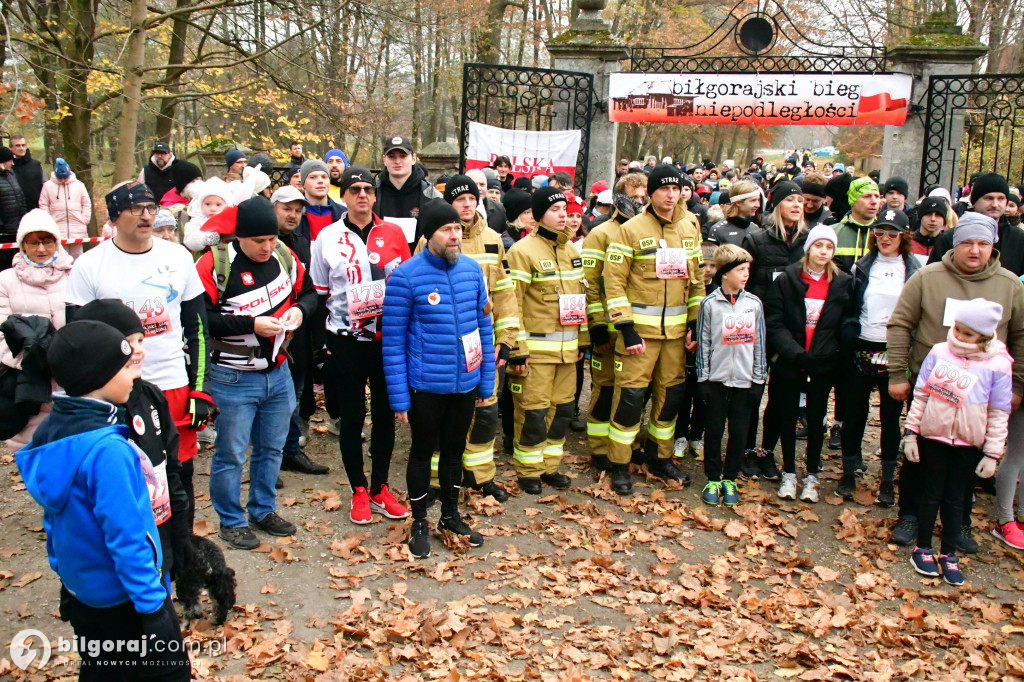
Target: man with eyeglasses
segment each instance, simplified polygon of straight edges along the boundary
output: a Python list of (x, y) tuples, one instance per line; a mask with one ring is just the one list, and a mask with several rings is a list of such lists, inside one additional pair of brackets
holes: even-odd
[(181, 245), (153, 237), (153, 225), (157, 211), (155, 197), (145, 184), (128, 182), (117, 186), (105, 196), (109, 220), (116, 229), (113, 238), (84, 253), (76, 262), (69, 279), (65, 296), (67, 322), (73, 321), (78, 308), (95, 299), (119, 299), (135, 311), (143, 325), (146, 354), (142, 369), (142, 378), (157, 385), (164, 393), (180, 435), (178, 456), (182, 463), (182, 479), (190, 500), (190, 514), (194, 516), (193, 458), (197, 451), (196, 434), (215, 413), (216, 408), (205, 387), (210, 344), (202, 285), (189, 252)]
[[(324, 389), (330, 386), (338, 413), (339, 444), (343, 462), (353, 494), (349, 518), (356, 524), (369, 524), (374, 511), (390, 519), (404, 519), (409, 511), (397, 501), (388, 489), (388, 476), (395, 438), (394, 414), (390, 406), (384, 374), (381, 335), (381, 318), (386, 280), (401, 263), (411, 257), (402, 228), (379, 218), (372, 210), (377, 190), (372, 173), (364, 167), (352, 166), (344, 172), (340, 186), (348, 211), (344, 218), (324, 228), (311, 246), (310, 272), (315, 290), (324, 298), (327, 310), (327, 334)], [(364, 470), (361, 435), (366, 413), (365, 397), (367, 381), (370, 386), (372, 427), (370, 435), (371, 477), (368, 482)]]

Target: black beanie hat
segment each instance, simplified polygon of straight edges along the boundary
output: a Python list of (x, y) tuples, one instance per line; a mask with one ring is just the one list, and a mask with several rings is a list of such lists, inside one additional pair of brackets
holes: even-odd
[(681, 189), (682, 185), (682, 175), (677, 167), (667, 164), (661, 164), (652, 169), (648, 177), (647, 188), (647, 193), (649, 197), (655, 190), (664, 186), (674, 184)]
[[(124, 335), (108, 324), (92, 320), (70, 322), (54, 334), (47, 352), (47, 359), (54, 379), (69, 396), (81, 396), (103, 387), (122, 369), (132, 356), (132, 349)], [(88, 357), (88, 363), (82, 360)]]
[(0, 146), (0, 163), (11, 161), (15, 158), (12, 150), (5, 146)]
[(435, 231), (443, 226), (453, 223), (462, 225), (457, 211), (449, 204), (441, 199), (435, 198), (425, 203), (421, 206), (417, 222), (417, 232), (422, 235), (428, 241)]
[(531, 179), (525, 176), (521, 176), (516, 178), (513, 182), (513, 187), (524, 191), (528, 193), (532, 193), (533, 189), (533, 185)]
[(797, 183), (785, 180), (777, 183), (772, 187), (769, 196), (770, 201), (773, 207), (778, 205), (789, 196), (798, 195), (802, 196), (803, 191)]
[(888, 192), (894, 190), (900, 192), (905, 197), (909, 196), (909, 184), (907, 180), (900, 176), (892, 176), (884, 183), (881, 189), (881, 193), (883, 196)]
[(971, 202), (972, 204), (985, 195), (991, 193), (1002, 193), (1008, 197), (1009, 195), (1009, 186), (1006, 178), (1001, 175), (994, 173), (985, 173), (977, 177), (971, 184)]
[(825, 193), (826, 185), (810, 181), (805, 177), (803, 181), (799, 184), (804, 195), (811, 195), (824, 198), (826, 195)]
[(257, 195), (238, 204), (237, 209), (235, 232), (235, 236), (240, 238), (270, 236), (278, 234), (278, 219), (272, 204), (267, 198)]
[(531, 199), (531, 206), (534, 219), (539, 222), (550, 208), (557, 203), (562, 202), (567, 203), (567, 198), (561, 189), (556, 188), (549, 186), (544, 186), (537, 189), (534, 193)]
[(190, 182), (196, 179), (202, 178), (202, 171), (197, 165), (187, 161), (180, 160), (171, 165), (171, 173), (175, 189), (180, 194)]
[(682, 186), (688, 187), (692, 192), (695, 188), (695, 183), (689, 175), (681, 175)]
[(106, 298), (92, 300), (78, 310), (75, 316), (75, 320), (90, 320), (104, 323), (114, 328), (126, 337), (136, 333), (144, 333), (143, 325), (135, 312), (120, 299)]
[(449, 204), (453, 203), (455, 199), (463, 194), (471, 194), (479, 201), (480, 197), (478, 188), (475, 181), (465, 175), (455, 175), (448, 180), (444, 192), (444, 198)]
[(917, 212), (919, 217), (934, 213), (942, 216), (944, 220), (948, 218), (948, 211), (949, 207), (945, 200), (940, 197), (927, 197), (918, 205)]
[(524, 212), (532, 209), (532, 205), (531, 196), (526, 192), (518, 188), (514, 188), (506, 192), (502, 199), (502, 204), (509, 222), (513, 222)]

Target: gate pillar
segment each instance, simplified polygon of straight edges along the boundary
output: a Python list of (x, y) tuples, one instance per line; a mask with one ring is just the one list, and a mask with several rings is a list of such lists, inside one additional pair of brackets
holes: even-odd
[[(908, 180), (912, 194), (919, 194), (923, 189), (922, 179), (923, 153), (926, 135), (941, 135), (942, 131), (926, 131), (924, 116), (930, 77), (934, 75), (955, 75), (971, 73), (976, 62), (988, 52), (987, 46), (962, 33), (962, 29), (941, 12), (935, 12), (919, 26), (913, 28), (911, 38), (888, 49), (887, 56), (889, 71), (913, 75), (910, 113), (902, 126), (886, 126), (883, 137), (881, 180), (898, 174)], [(957, 175), (955, 150), (943, 148), (941, 164), (942, 170), (941, 185), (950, 189)], [(961, 140), (964, 121), (963, 111), (948, 118), (945, 124), (953, 127), (953, 135), (947, 139)], [(918, 196), (911, 196), (907, 201), (912, 205)]]
[(567, 30), (545, 44), (553, 59), (552, 68), (594, 74), (594, 92), (589, 145), (589, 158), (582, 199), (586, 202), (589, 186), (601, 178), (613, 185), (617, 145), (617, 124), (608, 120), (608, 99), (610, 74), (620, 71), (620, 63), (630, 55), (625, 43), (611, 34), (610, 28), (600, 16), (600, 12), (607, 4), (606, 0), (579, 0), (580, 13)]

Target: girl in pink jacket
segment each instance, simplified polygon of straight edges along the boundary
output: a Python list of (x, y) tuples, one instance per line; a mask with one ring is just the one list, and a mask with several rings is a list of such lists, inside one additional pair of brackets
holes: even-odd
[[(974, 473), (983, 478), (993, 477), (1005, 448), (1012, 397), (1012, 360), (1003, 343), (994, 337), (1003, 313), (1001, 304), (979, 298), (960, 304), (946, 342), (934, 345), (921, 367), (907, 419), (904, 451), (908, 461), (921, 463), (923, 488), (918, 517), (918, 539), (910, 561), (921, 575), (941, 576), (949, 585), (962, 585), (964, 580), (955, 551), (962, 519), (966, 485), (973, 485)], [(941, 509), (942, 539), (937, 561), (931, 549), (935, 518)]]
[[(83, 182), (79, 181), (63, 158), (58, 158), (50, 178), (43, 186), (39, 201), (39, 207), (49, 213), (56, 222), (61, 232), (61, 240), (88, 238), (88, 227), (92, 214), (92, 205), (88, 190)], [(66, 249), (73, 259), (77, 259), (83, 252), (83, 244), (68, 244)]]

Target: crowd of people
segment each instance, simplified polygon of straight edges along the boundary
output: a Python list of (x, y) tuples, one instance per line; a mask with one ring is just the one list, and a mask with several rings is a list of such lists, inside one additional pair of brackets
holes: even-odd
[[(1024, 264), (1024, 234), (1018, 224), (1021, 190), (996, 173), (977, 174), (957, 198), (936, 186), (912, 203), (906, 179), (857, 177), (843, 166), (789, 156), (780, 169), (757, 157), (745, 171), (730, 163), (620, 160), (611, 184), (599, 180), (577, 196), (571, 173), (515, 177), (511, 158), (498, 155), (489, 167), (431, 179), (404, 135), (385, 137), (378, 174), (333, 149), (317, 160), (293, 143), (283, 185), (272, 186), (270, 157), (229, 150), (224, 175), (211, 178), (159, 141), (138, 177), (106, 193), (105, 240), (89, 250), (71, 249), (92, 217), (88, 195), (62, 158), (47, 181), (25, 146), (0, 149), (0, 211), (4, 233), (16, 244), (0, 277), (0, 425), (31, 495), (43, 506), (49, 561), (62, 580), (61, 613), (81, 636), (181, 639), (169, 579), (187, 566), (195, 509), (194, 463), (201, 439), (213, 444), (208, 491), (225, 544), (244, 551), (259, 547), (257, 532), (290, 537), (298, 528), (277, 512), (280, 470), (324, 476), (331, 468), (304, 453), (319, 386), (351, 491), (349, 518), (355, 524), (412, 517), (407, 545), (414, 558), (431, 556), (429, 508), (440, 500), (438, 526), (479, 547), (485, 540), (458, 510), (463, 486), (505, 502), (513, 491), (532, 495), (573, 485), (562, 461), (568, 430), (586, 431), (592, 465), (618, 495), (630, 495), (639, 471), (680, 486), (691, 484), (678, 461), (689, 454), (703, 460), (703, 503), (733, 505), (741, 502), (740, 478), (777, 481), (779, 499), (817, 503), (824, 447), (842, 451), (838, 495), (852, 498), (867, 467), (862, 446), (874, 390), (880, 395), (881, 449), (877, 505), (900, 508), (891, 541), (908, 546), (915, 571), (962, 585), (957, 553), (978, 551), (970, 520), (977, 478), (995, 481), (997, 525), (990, 532), (1010, 546), (1024, 551), (1024, 419), (1018, 409), (1024, 385)], [(391, 464), (398, 421), (412, 431), (405, 496), (392, 492)], [(518, 486), (510, 491), (496, 479), (501, 449), (510, 455)], [(85, 671), (123, 660), (105, 651)], [(188, 659), (179, 657), (162, 662), (188, 676)], [(937, 553), (931, 535), (941, 514), (942, 539)], [(590, 405), (579, 405), (588, 365)], [(248, 457), (248, 494), (241, 499)], [(798, 463), (796, 440), (807, 443)]]

